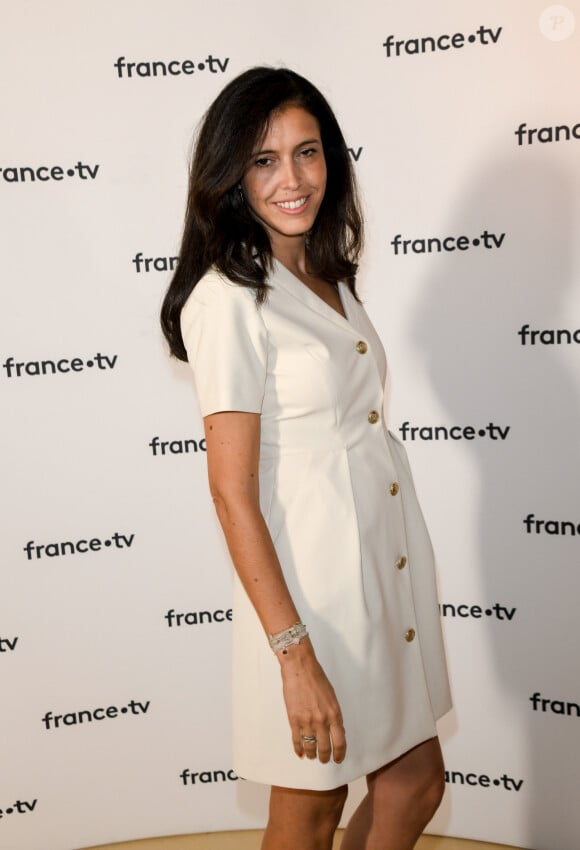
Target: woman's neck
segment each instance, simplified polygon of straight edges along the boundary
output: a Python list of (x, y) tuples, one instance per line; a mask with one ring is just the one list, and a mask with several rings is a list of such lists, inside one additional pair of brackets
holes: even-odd
[(287, 239), (272, 240), (272, 253), (274, 258), (299, 277), (308, 276), (306, 256), (306, 240), (304, 236), (293, 239), (285, 238)]

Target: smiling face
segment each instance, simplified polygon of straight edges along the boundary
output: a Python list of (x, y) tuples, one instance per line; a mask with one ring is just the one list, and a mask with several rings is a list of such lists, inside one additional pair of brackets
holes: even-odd
[(326, 185), (326, 166), (318, 122), (312, 115), (300, 107), (290, 105), (274, 115), (268, 130), (253, 155), (242, 181), (242, 187), (246, 201), (254, 214), (266, 228), (271, 241), (273, 254), (304, 238), (313, 225), (324, 196)]

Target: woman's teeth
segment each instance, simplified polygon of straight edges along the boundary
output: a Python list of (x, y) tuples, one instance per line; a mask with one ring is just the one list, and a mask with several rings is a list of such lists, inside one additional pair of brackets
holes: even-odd
[(296, 209), (304, 205), (306, 201), (306, 196), (294, 201), (278, 202), (276, 205), (285, 209), (289, 209), (291, 210)]

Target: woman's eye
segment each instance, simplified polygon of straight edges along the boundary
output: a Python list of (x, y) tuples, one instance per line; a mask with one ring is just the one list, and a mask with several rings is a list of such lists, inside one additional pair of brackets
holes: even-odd
[(318, 152), (316, 148), (307, 148), (309, 149), (305, 149), (300, 152), (301, 156), (305, 157), (309, 157)]
[(255, 165), (258, 167), (262, 168), (267, 166), (271, 163), (271, 159), (267, 157), (261, 157), (255, 160)]

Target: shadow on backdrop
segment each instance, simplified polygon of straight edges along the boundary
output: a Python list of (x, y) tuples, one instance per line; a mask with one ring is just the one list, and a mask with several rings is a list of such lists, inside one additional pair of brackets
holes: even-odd
[[(509, 700), (522, 728), (512, 730), (519, 740), (525, 734), (527, 753), (522, 769), (529, 805), (525, 815), (526, 846), (538, 850), (571, 850), (579, 845), (580, 718), (534, 709), (530, 697), (539, 692), (544, 699), (578, 702), (578, 601), (580, 597), (579, 536), (528, 532), (523, 520), (531, 513), (536, 519), (580, 522), (579, 381), (575, 343), (556, 345), (522, 343), (521, 328), (527, 323), (531, 329), (574, 329), (579, 323), (566, 314), (566, 299), (574, 283), (572, 261), (574, 176), (547, 160), (547, 150), (523, 160), (518, 154), (493, 161), (476, 177), (448, 223), (447, 233), (480, 233), (486, 225), (506, 234), (501, 249), (437, 255), (421, 288), (411, 328), (435, 392), (448, 415), (449, 424), (493, 422), (511, 430), (504, 441), (476, 440), (465, 446), (476, 463), (478, 487), (476, 563), (449, 567), (481, 572), (482, 605), (498, 602), (517, 609), (512, 623), (482, 622), (502, 696)], [(489, 750), (500, 762), (511, 754), (496, 750), (494, 735), (503, 719), (488, 717), (479, 732), (489, 738)], [(459, 517), (466, 496), (457, 492)], [(479, 687), (476, 669), (469, 687)]]

